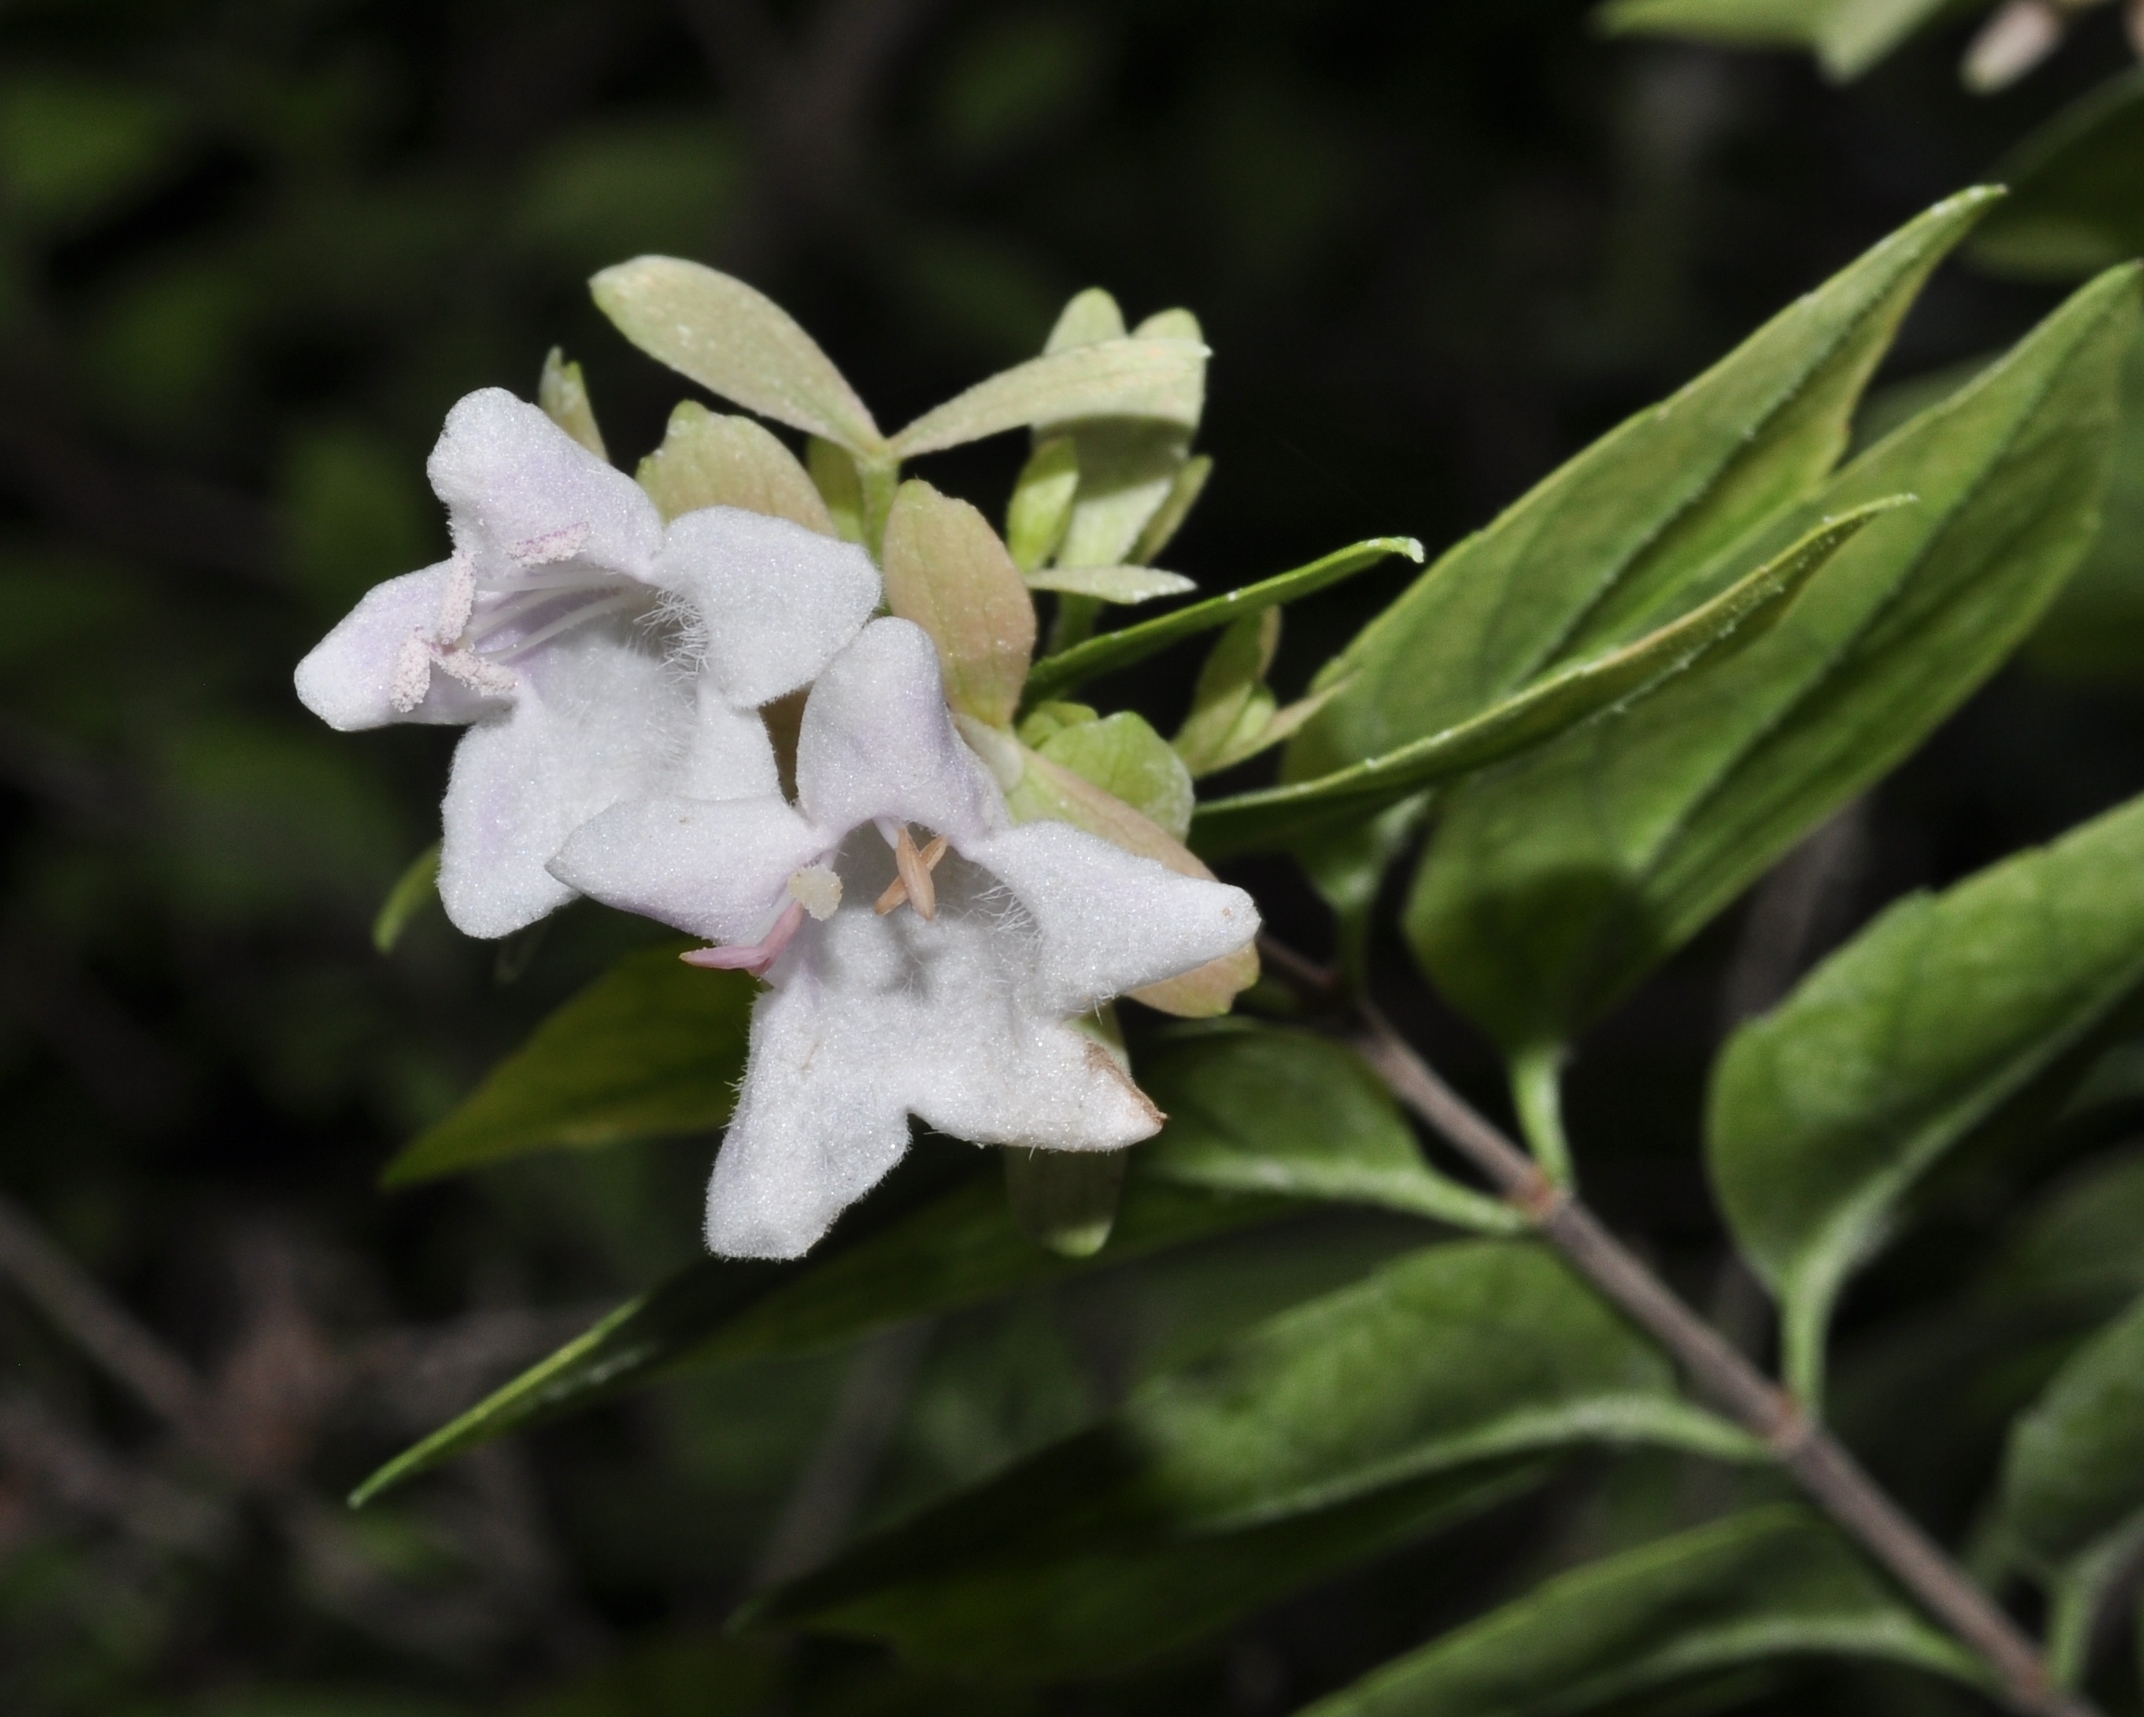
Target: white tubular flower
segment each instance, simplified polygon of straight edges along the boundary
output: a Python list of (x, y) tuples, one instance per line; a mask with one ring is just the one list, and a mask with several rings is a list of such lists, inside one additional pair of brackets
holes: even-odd
[(906, 620), (878, 619), (827, 667), (805, 707), (797, 756), (797, 807), (774, 795), (716, 803), (667, 796), (620, 803), (573, 834), (552, 867), (574, 889), (724, 944), (686, 957), (695, 963), (755, 970), (772, 984), (755, 1011), (745, 1084), (710, 1184), (706, 1239), (719, 1255), (785, 1258), (802, 1254), (904, 1154), (910, 1114), (942, 1132), (980, 1143), (1065, 1150), (1115, 1150), (1152, 1135), (1163, 1117), (1073, 1019), (1117, 995), (1192, 969), (1245, 945), (1259, 925), (1251, 897), (1234, 887), (1179, 875), (1061, 822), (1011, 826), (994, 783), (949, 720), (936, 653), (926, 633)]
[(544, 866), (575, 827), (623, 797), (668, 790), (711, 799), (776, 791), (777, 767), (757, 706), (806, 684), (861, 627), (879, 599), (878, 576), (861, 550), (783, 520), (717, 507), (664, 523), (635, 481), (583, 448), (536, 408), (499, 389), (481, 390), (455, 405), (427, 465), (432, 485), (449, 511), (454, 552), (447, 561), (376, 586), (296, 669), (296, 688), (306, 707), (340, 730), (406, 721), (471, 726), (457, 750), (444, 802), (439, 891), (451, 920), (472, 937), (503, 937), (574, 897)]

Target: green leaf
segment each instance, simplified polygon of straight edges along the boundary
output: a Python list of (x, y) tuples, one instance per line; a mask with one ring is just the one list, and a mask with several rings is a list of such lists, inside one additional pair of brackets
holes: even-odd
[(1717, 1065), (1707, 1114), (1711, 1173), (1736, 1242), (1781, 1300), (1789, 1377), (1806, 1397), (1816, 1397), (1830, 1309), (1848, 1276), (1887, 1238), (1904, 1195), (1952, 1147), (2144, 993), (2144, 799), (2075, 831), (2054, 845), (2017, 856), (1937, 896), (1909, 896), (1818, 968), (1778, 1009), (1739, 1030)]
[[(1182, 1637), (1173, 1618), (1149, 1618), (1158, 1583), (1138, 1565), (1151, 1556), (1169, 1573), (1186, 1540), (1256, 1530), (1394, 1492), (1430, 1477), (1592, 1441), (1660, 1443), (1743, 1459), (1760, 1452), (1747, 1437), (1678, 1398), (1667, 1362), (1543, 1247), (1480, 1240), (1414, 1251), (1352, 1286), (1274, 1316), (1193, 1364), (1143, 1383), (1116, 1415), (859, 1544), (825, 1570), (776, 1592), (763, 1610), (771, 1618), (888, 1639), (916, 1660), (1018, 1679), (1118, 1667), (1154, 1649), (1154, 1636)], [(1066, 1613), (1064, 1564), (1116, 1562), (1120, 1579)]]
[(1148, 519), (1126, 558), (1137, 564), (1149, 564), (1163, 552), (1179, 531), (1203, 492), (1212, 474), (1213, 459), (1201, 453), (1187, 458), (1177, 471), (1160, 505)]
[(653, 357), (714, 393), (765, 417), (837, 443), (862, 458), (884, 460), (887, 446), (866, 407), (822, 350), (784, 310), (740, 280), (701, 265), (669, 257), (645, 256), (602, 270), (590, 282), (595, 303), (629, 340)]
[(944, 495), (921, 479), (901, 483), (886, 521), (882, 562), (887, 605), (894, 614), (922, 626), (935, 643), (943, 667), (947, 700), (956, 711), (994, 728), (1008, 726), (1018, 706), (1037, 634), (1033, 600), (1004, 546), (982, 514), (969, 503)]
[(835, 526), (836, 534), (848, 541), (860, 543), (865, 541), (866, 505), (862, 477), (855, 460), (840, 445), (816, 435), (807, 442), (806, 468)]
[(1241, 1022), (1224, 1031), (1177, 1041), (1142, 1064), (1141, 1085), (1170, 1118), (1163, 1134), (1141, 1149), (1142, 1172), (1156, 1180), (1219, 1191), (1252, 1192), (1381, 1206), (1487, 1233), (1522, 1233), (1527, 1220), (1511, 1207), (1433, 1171), (1382, 1081), (1349, 1049), (1328, 1039)]
[(637, 479), (668, 520), (701, 508), (720, 505), (783, 518), (826, 536), (839, 535), (832, 515), (805, 467), (772, 433), (748, 417), (713, 413), (689, 400), (673, 409), (662, 444), (639, 464)]
[(1198, 850), (1209, 857), (1280, 842), (1333, 824), (1339, 817), (1355, 822), (1419, 791), (1548, 741), (1604, 712), (1666, 685), (1722, 646), (1746, 646), (1784, 615), (1797, 595), (1867, 525), (1911, 499), (1891, 496), (1828, 519), (1785, 552), (1662, 628), (1602, 656), (1554, 672), (1461, 724), (1329, 775), (1202, 803), (1194, 819)]
[(537, 403), (548, 417), (597, 458), (607, 460), (608, 454), (594, 414), (580, 363), (565, 361), (562, 349), (554, 346), (547, 354), (539, 380)]
[(1025, 577), (1029, 588), (1083, 597), (1118, 605), (1133, 605), (1190, 593), (1197, 588), (1195, 582), (1181, 574), (1141, 565), (1059, 566), (1045, 567)]
[(385, 1170), (383, 1184), (396, 1187), (546, 1149), (603, 1147), (635, 1139), (711, 1131), (727, 1122), (743, 1067), (756, 984), (746, 974), (708, 972), (680, 964), (677, 943), (634, 952), (544, 1021), (523, 1047), (499, 1065), (459, 1107), (409, 1145)]
[[(1282, 772), (1288, 782), (1317, 778), (1463, 724), (1561, 661), (1627, 640), (1635, 617), (1670, 618), (1688, 581), (1777, 510), (1808, 495), (1846, 449), (1855, 401), (1928, 274), (2000, 194), (1983, 188), (1941, 202), (1794, 305), (1670, 399), (1639, 414), (1547, 478), (1485, 529), (1449, 550), (1317, 676), (1314, 686), (1349, 683), (1291, 747)], [(1730, 557), (1739, 571), (1764, 557), (1744, 552)]]
[(2116, 448), (2098, 536), (2090, 552), (2066, 584), (2023, 652), (2026, 666), (2052, 677), (2131, 692), (2144, 682), (2144, 339), (2132, 345), (2125, 373)]
[(1123, 711), (1098, 720), (1057, 726), (1034, 746), (1041, 755), (1134, 808), (1180, 842), (1191, 822), (1194, 792), (1190, 774), (1174, 750), (1144, 718), (1133, 712)]
[(927, 1206), (845, 1246), (837, 1239), (801, 1263), (779, 1265), (709, 1257), (640, 1295), (367, 1478), (351, 1497), (353, 1507), (496, 1437), (578, 1411), (685, 1370), (713, 1370), (759, 1358), (821, 1351), (915, 1318), (1000, 1298), (1086, 1268), (1104, 1267), (1288, 1214), (1297, 1206), (1274, 1198), (1218, 1196), (1143, 1180), (1134, 1168), (1108, 1246), (1091, 1259), (1071, 1259), (1042, 1249), (1016, 1227), (997, 1176), (981, 1176)]
[(1060, 1256), (1076, 1259), (1094, 1256), (1107, 1243), (1117, 1214), (1129, 1152), (1023, 1150), (1015, 1147), (1003, 1150), (1007, 1197), (1015, 1222), (1031, 1241)]
[(1129, 337), (1086, 345), (1032, 359), (989, 378), (915, 420), (890, 440), (891, 455), (903, 460), (1025, 426), (1052, 433), (1074, 420), (1095, 417), (1151, 418), (1165, 425), (1195, 427), (1201, 414), (1206, 346), (1192, 339)]
[(1833, 1529), (1797, 1508), (1758, 1509), (1582, 1567), (1374, 1672), (1365, 1681), (1307, 1707), (1302, 1717), (1557, 1717), (1741, 1665), (1812, 1654), (1883, 1658), (1986, 1687), (1990, 1677), (1971, 1655), (1928, 1626), (1859, 1559)]
[(2139, 1302), (2068, 1361), (2036, 1403), (2015, 1425), (2004, 1463), (2003, 1515), (2008, 1529), (2043, 1568), (2054, 1569), (2077, 1562), (2144, 1515), (2144, 1300)]
[(2026, 138), (2000, 163), (1995, 176), (2011, 188), (2012, 196), (1974, 237), (1969, 252), (1974, 263), (1997, 272), (2032, 279), (2071, 279), (2086, 276), (2144, 252), (2144, 67), (2099, 85)]
[(2144, 1149), (2131, 1149), (2094, 1160), (2060, 1182), (2028, 1213), (1988, 1269), (1980, 1296), (1991, 1305), (2074, 1307), (2104, 1315), (2144, 1293)]
[(383, 956), (390, 954), (413, 919), (429, 905), (437, 901), (437, 881), (441, 846), (436, 841), (414, 859), (395, 884), (382, 904), (372, 926), (372, 939), (375, 950)]
[(1376, 538), (1352, 545), (1306, 566), (1196, 604), (1166, 616), (1101, 635), (1035, 663), (1028, 677), (1026, 697), (1029, 704), (1053, 699), (1092, 678), (1127, 667), (1183, 639), (1230, 624), (1274, 606), (1302, 598), (1364, 570), (1395, 553), (1420, 561), (1422, 546), (1412, 538)]
[(1076, 445), (1070, 437), (1059, 436), (1038, 443), (1018, 477), (1007, 510), (1006, 544), (1016, 566), (1030, 582), (1064, 539), (1080, 478)]
[(1896, 764), (1998, 666), (2031, 628), (2090, 540), (2104, 475), (2120, 360), (2135, 327), (2136, 278), (2124, 269), (2082, 290), (1980, 380), (1861, 456), (1814, 498), (1770, 528), (1781, 536), (1884, 495), (1913, 492), (1920, 502), (1875, 522), (1819, 571), (1776, 627), (1738, 653), (1455, 789), (1406, 909), (1407, 934), (1441, 989), (1513, 1053), (1557, 1045), (1602, 1015), (1665, 955), (1686, 941), (1815, 824)]
[(1273, 718), (1278, 703), (1264, 682), (1280, 641), (1281, 611), (1276, 608), (1231, 623), (1217, 640), (1195, 684), (1190, 711), (1172, 743), (1194, 776), (1215, 772), (1249, 755)]

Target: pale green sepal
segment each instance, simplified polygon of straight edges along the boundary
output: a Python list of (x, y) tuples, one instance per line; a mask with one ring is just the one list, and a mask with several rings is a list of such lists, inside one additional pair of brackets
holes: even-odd
[(372, 927), (372, 941), (377, 952), (383, 956), (391, 953), (414, 918), (436, 900), (441, 844), (435, 841), (412, 861), (391, 889), (382, 904)]
[(547, 354), (539, 380), (537, 403), (547, 416), (577, 442), (600, 459), (609, 459), (604, 440), (594, 415), (581, 364), (565, 360), (562, 349), (554, 346)]
[(1007, 508), (1006, 543), (1015, 565), (1031, 581), (1061, 544), (1070, 523), (1080, 477), (1077, 446), (1071, 437), (1059, 436), (1040, 442), (1019, 474)]
[(1177, 573), (1142, 565), (1052, 566), (1025, 575), (1030, 589), (1087, 597), (1118, 606), (1129, 606), (1190, 593), (1198, 588), (1193, 580)]
[(1125, 337), (1035, 358), (983, 381), (911, 423), (890, 440), (891, 455), (903, 460), (1027, 426), (1046, 431), (1075, 420), (1097, 417), (1151, 418), (1188, 428), (1196, 426), (1202, 405), (1206, 346), (1187, 340)]

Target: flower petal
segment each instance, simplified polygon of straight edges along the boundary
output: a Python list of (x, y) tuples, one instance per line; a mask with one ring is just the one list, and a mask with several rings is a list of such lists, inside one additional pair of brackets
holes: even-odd
[(699, 624), (690, 644), (731, 703), (755, 708), (811, 682), (864, 625), (880, 599), (880, 578), (862, 548), (783, 519), (719, 505), (684, 514), (669, 525), (657, 564), (656, 579), (697, 608)]
[(703, 679), (696, 688), (697, 713), (685, 759), (669, 788), (679, 797), (714, 800), (779, 795), (781, 788), (778, 764), (765, 721), (753, 710), (734, 707)]
[(536, 407), (499, 388), (485, 388), (463, 398), (451, 410), (426, 467), (433, 487), (450, 512), (456, 546), (473, 558), (481, 580), (494, 587), (531, 566), (569, 561), (592, 570), (648, 582), (662, 537), (662, 520), (654, 503), (632, 478), (590, 453)]
[(1177, 874), (1152, 859), (1136, 856), (1065, 823), (1036, 821), (964, 846), (965, 855), (1000, 878), (1034, 919), (1043, 945), (1035, 968), (1035, 1008), (1062, 1016), (1082, 1012), (1112, 997), (1185, 972), (1247, 945), (1260, 925), (1251, 896), (1232, 886)]
[(444, 674), (431, 673), (429, 692), (407, 713), (396, 710), (392, 698), (397, 661), (414, 634), (430, 631), (439, 616), (451, 562), (444, 562), (379, 584), (298, 664), (294, 678), (297, 694), (307, 708), (337, 730), (354, 731), (402, 721), (451, 725), (466, 723), (501, 708), (497, 700), (483, 697)]
[(500, 937), (535, 921), (573, 897), (573, 891), (544, 868), (574, 829), (617, 801), (659, 789), (686, 749), (694, 714), (690, 688), (667, 669), (628, 621), (610, 620), (570, 632), (516, 666), (522, 682), (510, 714), (472, 727), (457, 749), (444, 802), (440, 894), (450, 919), (469, 936)]
[(714, 802), (671, 796), (637, 798), (614, 805), (576, 829), (550, 863), (552, 876), (606, 904), (647, 916), (714, 941), (748, 943), (757, 939), (788, 904), (787, 879), (820, 856), (824, 844), (812, 827), (777, 795)]
[(717, 1158), (709, 1189), (705, 1233), (711, 1252), (734, 1257), (791, 1258), (801, 1255), (824, 1234), (841, 1211), (875, 1185), (904, 1155), (910, 1134), (904, 1108), (871, 1044), (849, 1042), (851, 1010), (828, 994), (810, 971), (798, 971), (790, 982), (762, 996), (755, 1009), (749, 1066), (735, 1113)]
[(925, 631), (907, 620), (888, 618), (874, 621), (831, 662), (814, 687), (802, 719), (797, 760), (798, 801), (808, 817), (832, 835), (873, 819), (918, 823), (964, 847), (1007, 821), (1001, 798), (979, 759), (960, 740), (947, 710), (936, 651)]

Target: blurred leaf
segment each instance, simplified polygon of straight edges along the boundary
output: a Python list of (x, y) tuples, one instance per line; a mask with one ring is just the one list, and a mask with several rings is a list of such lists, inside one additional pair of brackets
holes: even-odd
[(1384, 1085), (1354, 1052), (1330, 1039), (1247, 1024), (1171, 1044), (1140, 1066), (1141, 1085), (1169, 1117), (1165, 1131), (1140, 1150), (1141, 1174), (1163, 1181), (1224, 1192), (1251, 1192), (1382, 1206), (1481, 1232), (1509, 1234), (1525, 1231), (1527, 1220), (1506, 1204), (1433, 1171)]
[(829, 359), (794, 320), (764, 295), (729, 275), (672, 257), (645, 256), (600, 271), (590, 283), (597, 305), (629, 340), (659, 361), (719, 395), (766, 417), (833, 442), (862, 457), (883, 459), (886, 446), (865, 406)]
[(893, 456), (905, 459), (971, 442), (1012, 429), (1031, 426), (1048, 433), (1075, 419), (1103, 416), (1160, 419), (1163, 423), (1196, 426), (1202, 403), (1206, 348), (1195, 340), (1125, 337), (1038, 357), (989, 378), (915, 420), (890, 440)]
[(1988, 1270), (1984, 1286), (1985, 1299), (1996, 1305), (2054, 1304), (2108, 1312), (2144, 1293), (2144, 1150), (2132, 1148), (2090, 1162), (2059, 1183), (2028, 1211)]
[(1984, 1687), (1990, 1678), (1976, 1659), (1929, 1626), (1855, 1555), (1834, 1529), (1797, 1508), (1769, 1508), (1745, 1513), (1578, 1569), (1378, 1670), (1360, 1683), (1307, 1707), (1303, 1717), (1539, 1717), (1584, 1711), (1741, 1664), (1811, 1654), (1880, 1657)]
[(936, 72), (931, 103), (932, 126), (945, 152), (963, 162), (997, 168), (1013, 153), (1071, 117), (1102, 71), (1103, 54), (1097, 18), (1064, 6), (1022, 5), (998, 8), (953, 40)]
[[(1665, 1362), (1543, 1248), (1475, 1241), (1419, 1250), (1342, 1290), (1275, 1316), (1195, 1363), (1142, 1384), (1111, 1418), (859, 1544), (822, 1571), (772, 1593), (759, 1615), (888, 1640), (917, 1661), (1019, 1680), (1119, 1668), (1185, 1636), (1185, 1619), (1156, 1601), (1159, 1576), (1181, 1578), (1186, 1539), (1207, 1541), (1330, 1510), (1341, 1553), (1365, 1553), (1346, 1505), (1380, 1493), (1404, 1510), (1411, 1499), (1391, 1493), (1437, 1474), (1481, 1478), (1480, 1466), (1588, 1441), (1653, 1442), (1745, 1459), (1755, 1447), (1731, 1427), (1681, 1402)], [(1323, 1568), (1297, 1566), (1277, 1589), (1311, 1578)], [(1255, 1541), (1235, 1552), (1254, 1567), (1265, 1559)]]
[(2144, 1301), (2140, 1301), (2072, 1358), (2029, 1411), (2015, 1425), (2003, 1467), (2004, 1523), (2044, 1569), (2072, 1564), (2144, 1514)]
[(19, 71), (0, 88), (0, 179), (11, 207), (39, 222), (62, 226), (79, 225), (172, 173), (182, 135), (181, 119), (165, 92), (52, 74)]
[(756, 983), (744, 973), (708, 972), (679, 963), (677, 943), (633, 952), (543, 1022), (525, 1045), (499, 1065), (459, 1107), (405, 1148), (383, 1172), (383, 1185), (402, 1186), (541, 1150), (599, 1148), (635, 1139), (712, 1131), (727, 1122), (743, 1067)]
[(1825, 1329), (1843, 1282), (1885, 1241), (1906, 1192), (1955, 1144), (2144, 992), (2144, 800), (2098, 819), (2055, 844), (2008, 860), (1937, 896), (1915, 895), (1895, 905), (1809, 976), (1779, 1008), (1739, 1030), (1716, 1065), (1708, 1113), (1708, 1151), (1713, 1179), (1737, 1243), (1781, 1300), (1788, 1375), (1807, 1400), (1819, 1394)]
[(1036, 662), (1027, 679), (1026, 700), (1031, 704), (1053, 699), (1095, 677), (1127, 667), (1187, 637), (1225, 626), (1283, 603), (1298, 600), (1364, 570), (1395, 553), (1420, 561), (1422, 546), (1412, 538), (1375, 538), (1344, 548), (1307, 565), (1143, 623), (1107, 633)]
[(1891, 768), (2000, 665), (2037, 619), (2091, 539), (2103, 480), (2120, 361), (2135, 327), (2136, 275), (2123, 269), (2080, 291), (1980, 381), (1871, 450), (1771, 530), (1781, 536), (1884, 495), (1912, 492), (1920, 501), (1875, 522), (1820, 570), (1777, 627), (1736, 655), (1463, 785), (1449, 799), (1406, 912), (1413, 948), (1444, 993), (1514, 1053), (1564, 1042), (1599, 1017), (1825, 816)]
[(703, 1635), (665, 1633), (637, 1640), (559, 1686), (506, 1707), (507, 1717), (774, 1717), (789, 1710), (789, 1676), (783, 1654), (766, 1646)]
[(2038, 280), (2079, 279), (2144, 252), (2144, 67), (2097, 86), (2017, 145), (1992, 175), (2010, 188), (2011, 195), (1974, 236), (1967, 253), (1975, 264), (1996, 272)]
[(323, 619), (336, 618), (369, 586), (439, 559), (444, 547), (436, 503), (423, 484), (421, 466), (402, 448), (356, 425), (325, 425), (302, 434), (289, 449), (280, 481), (288, 566)]
[(1008, 505), (1006, 533), (1007, 548), (1018, 570), (1030, 581), (1062, 542), (1079, 482), (1078, 452), (1072, 438), (1060, 436), (1039, 442), (1020, 473)]
[(1194, 792), (1189, 773), (1176, 753), (1142, 716), (1128, 710), (1101, 719), (1058, 726), (1035, 746), (1041, 755), (1137, 810), (1175, 840), (1181, 841), (1191, 822)]
[(820, 1351), (922, 1316), (996, 1299), (1086, 1269), (1111, 1267), (1126, 1260), (1288, 1214), (1297, 1206), (1271, 1197), (1214, 1195), (1147, 1180), (1134, 1169), (1108, 1244), (1092, 1258), (1070, 1259), (1040, 1248), (1015, 1226), (998, 1176), (982, 1176), (921, 1209), (844, 1246), (841, 1235), (804, 1262), (779, 1264), (707, 1258), (627, 1303), (586, 1332), (372, 1474), (352, 1495), (353, 1506), (498, 1436), (596, 1405), (621, 1392), (688, 1370), (716, 1369), (758, 1358)]
[(1026, 576), (1030, 588), (1087, 597), (1116, 605), (1132, 605), (1190, 593), (1197, 588), (1194, 581), (1180, 574), (1141, 565), (1114, 565), (1106, 566), (1051, 566)]
[(1253, 753), (1257, 741), (1272, 721), (1277, 703), (1264, 681), (1280, 642), (1281, 610), (1271, 609), (1235, 622), (1222, 631), (1195, 683), (1191, 708), (1173, 743), (1194, 776), (1215, 772)]
[(1117, 1214), (1129, 1151), (1122, 1150), (1104, 1152), (1032, 1150), (1008, 1147), (1003, 1152), (1008, 1203), (1018, 1227), (1030, 1240), (1057, 1255), (1074, 1259), (1092, 1257), (1107, 1243)]
[(372, 939), (376, 951), (384, 956), (391, 953), (412, 920), (429, 905), (436, 902), (440, 852), (440, 843), (435, 841), (412, 862), (383, 902), (372, 928)]
[(1940, 203), (1781, 313), (1724, 359), (1663, 403), (1637, 415), (1543, 481), (1485, 529), (1450, 549), (1316, 677), (1314, 687), (1349, 683), (1292, 745), (1282, 772), (1286, 782), (1317, 778), (1463, 724), (1554, 665), (1654, 628), (1690, 604), (1684, 588), (1722, 557), (1739, 571), (1764, 557), (1735, 547), (1739, 538), (1816, 488), (1846, 447), (1856, 399), (1926, 277), (1999, 194), (1975, 189)]
[[(1326, 776), (1205, 802), (1198, 806), (1194, 824), (1200, 851), (1212, 855), (1279, 843), (1302, 833), (1372, 814), (1427, 787), (1544, 744), (1602, 714), (1670, 686), (1716, 651), (1744, 649), (1787, 615), (1805, 586), (1869, 524), (1908, 502), (1909, 497), (1887, 497), (1828, 518), (1786, 551), (1667, 625), (1603, 656), (1555, 671), (1460, 725)], [(1334, 696), (1345, 696), (1344, 683), (1327, 687)]]
[(548, 352), (540, 375), (537, 402), (548, 417), (597, 458), (607, 460), (608, 453), (592, 408), (581, 364), (564, 360), (563, 349), (555, 346)]
[(1599, 26), (1610, 34), (1662, 34), (1741, 45), (1805, 46), (1815, 52), (1828, 77), (1841, 83), (1861, 76), (1922, 27), (1957, 9), (1955, 0), (1610, 0), (1595, 13)]
[(729, 506), (784, 519), (829, 536), (837, 535), (834, 520), (809, 474), (789, 450), (761, 425), (745, 417), (712, 413), (688, 400), (673, 409), (662, 444), (641, 462), (636, 476), (667, 519), (709, 506)]
[(1008, 727), (1018, 706), (1035, 644), (1036, 626), (1032, 598), (1004, 546), (981, 513), (970, 504), (946, 496), (919, 479), (901, 484), (887, 520), (882, 561), (887, 605), (895, 615), (919, 624), (936, 643), (944, 672), (947, 699), (956, 711), (992, 727)]

